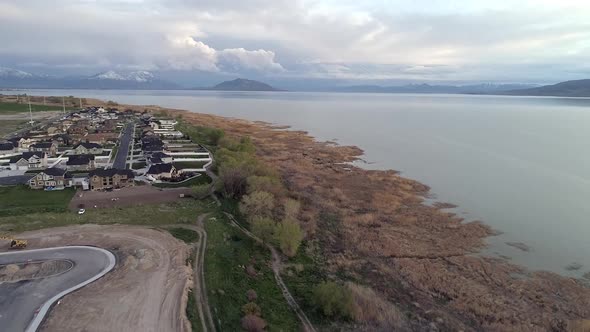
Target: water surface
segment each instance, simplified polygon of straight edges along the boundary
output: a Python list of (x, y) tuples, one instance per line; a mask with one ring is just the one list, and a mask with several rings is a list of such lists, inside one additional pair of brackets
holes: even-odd
[[(457, 212), (467, 220), (481, 220), (504, 234), (489, 239), (490, 245), (485, 254), (508, 256), (513, 262), (535, 269), (551, 270), (566, 275), (579, 276), (590, 270), (590, 99), (445, 95), (362, 94), (274, 92), (140, 91), (78, 90), (33, 90), (32, 95), (74, 95), (134, 104), (151, 104), (231, 117), (266, 121), (308, 131), (319, 140), (335, 140), (342, 144), (356, 145), (364, 149), (367, 168), (400, 170), (404, 176), (418, 180), (430, 186), (437, 200), (458, 204)], [(504, 244), (508, 242), (524, 243), (530, 248), (529, 252)], [(565, 268), (574, 261), (584, 265), (579, 271), (569, 271)]]

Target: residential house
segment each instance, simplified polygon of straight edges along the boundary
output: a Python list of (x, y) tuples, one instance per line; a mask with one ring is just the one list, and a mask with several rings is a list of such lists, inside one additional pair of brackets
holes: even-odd
[(11, 142), (3, 142), (5, 143), (0, 143), (0, 156), (4, 156), (14, 154), (16, 151), (16, 149), (13, 143)]
[(58, 134), (52, 137), (53, 141), (57, 142), (58, 144), (58, 146), (69, 146), (71, 141), (71, 137), (67, 134)]
[(173, 164), (155, 164), (150, 166), (150, 167), (146, 174), (147, 177), (153, 180), (170, 179), (175, 177), (179, 174)]
[(133, 186), (134, 184), (134, 175), (133, 171), (129, 170), (113, 169), (97, 169), (90, 172), (89, 174), (90, 190), (100, 190), (118, 188)]
[(68, 161), (66, 163), (66, 169), (73, 171), (87, 171), (95, 169), (95, 156), (90, 154), (85, 154), (83, 155), (72, 155), (68, 157)]
[(30, 146), (35, 143), (38, 142), (38, 139), (33, 138), (29, 137), (23, 137), (18, 141), (18, 145), (19, 149), (25, 150), (29, 150)]
[(90, 154), (94, 155), (98, 155), (103, 153), (103, 149), (102, 145), (96, 143), (86, 142), (82, 142), (84, 143), (80, 143), (73, 149), (75, 153), (75, 154), (80, 155)]
[(10, 159), (10, 170), (22, 170), (39, 169), (43, 169), (47, 167), (47, 154), (43, 152), (24, 152), (22, 155), (14, 157)]
[(62, 190), (66, 188), (71, 186), (71, 177), (66, 170), (58, 168), (49, 168), (39, 173), (29, 180), (29, 185), (31, 189), (58, 190)]
[(40, 143), (35, 143), (31, 145), (30, 144), (29, 151), (32, 152), (44, 152), (51, 157), (55, 157), (57, 153), (57, 143), (55, 142), (38, 142)]

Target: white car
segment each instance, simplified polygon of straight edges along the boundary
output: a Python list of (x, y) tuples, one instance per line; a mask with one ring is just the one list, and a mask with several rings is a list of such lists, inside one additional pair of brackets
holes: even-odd
[(85, 213), (85, 209), (79, 209), (78, 214), (81, 215)]

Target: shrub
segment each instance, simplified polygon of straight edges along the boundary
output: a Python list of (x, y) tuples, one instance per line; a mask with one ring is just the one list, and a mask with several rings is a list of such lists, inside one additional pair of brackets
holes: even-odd
[(303, 233), (298, 223), (294, 221), (289, 220), (285, 220), (277, 225), (275, 232), (275, 237), (279, 244), (281, 250), (286, 256), (291, 257), (295, 256), (303, 238)]
[(260, 217), (255, 217), (251, 223), (251, 229), (253, 234), (257, 237), (263, 241), (263, 243), (267, 243), (273, 239), (275, 230), (275, 223), (272, 219), (268, 218)]
[(261, 310), (259, 306), (255, 303), (254, 302), (250, 302), (242, 306), (242, 312), (246, 315), (250, 315), (261, 316)]
[(247, 291), (246, 296), (248, 300), (248, 301), (252, 302), (257, 300), (257, 294), (255, 290), (251, 289)]
[(257, 191), (243, 197), (239, 205), (240, 212), (251, 220), (257, 217), (271, 217), (273, 208), (275, 204), (274, 199), (275, 201), (274, 195), (267, 192), (261, 191)]
[(332, 317), (352, 317), (352, 298), (350, 290), (347, 288), (331, 281), (327, 281), (317, 285), (314, 287), (312, 297), (312, 302), (316, 308), (322, 312), (325, 316)]
[(257, 316), (253, 315), (247, 315), (242, 318), (241, 323), (243, 329), (249, 332), (259, 332), (263, 331), (266, 326), (266, 322), (261, 318)]

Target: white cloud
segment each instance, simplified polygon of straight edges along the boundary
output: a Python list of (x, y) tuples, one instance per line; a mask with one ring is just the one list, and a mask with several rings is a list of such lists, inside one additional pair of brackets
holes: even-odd
[(88, 68), (109, 66), (113, 67), (185, 70), (238, 73), (255, 71), (277, 76), (294, 76), (372, 78), (451, 79), (456, 78), (493, 79), (507, 76), (506, 69), (518, 80), (530, 77), (544, 77), (557, 80), (564, 73), (573, 73), (590, 59), (590, 2), (581, 0), (529, 0), (515, 1), (481, 0), (465, 1), (427, 0), (414, 3), (400, 0), (383, 1), (323, 0), (201, 0), (110, 0), (106, 1), (76, 0), (3, 0), (0, 4), (0, 64), (46, 63), (54, 67)]

